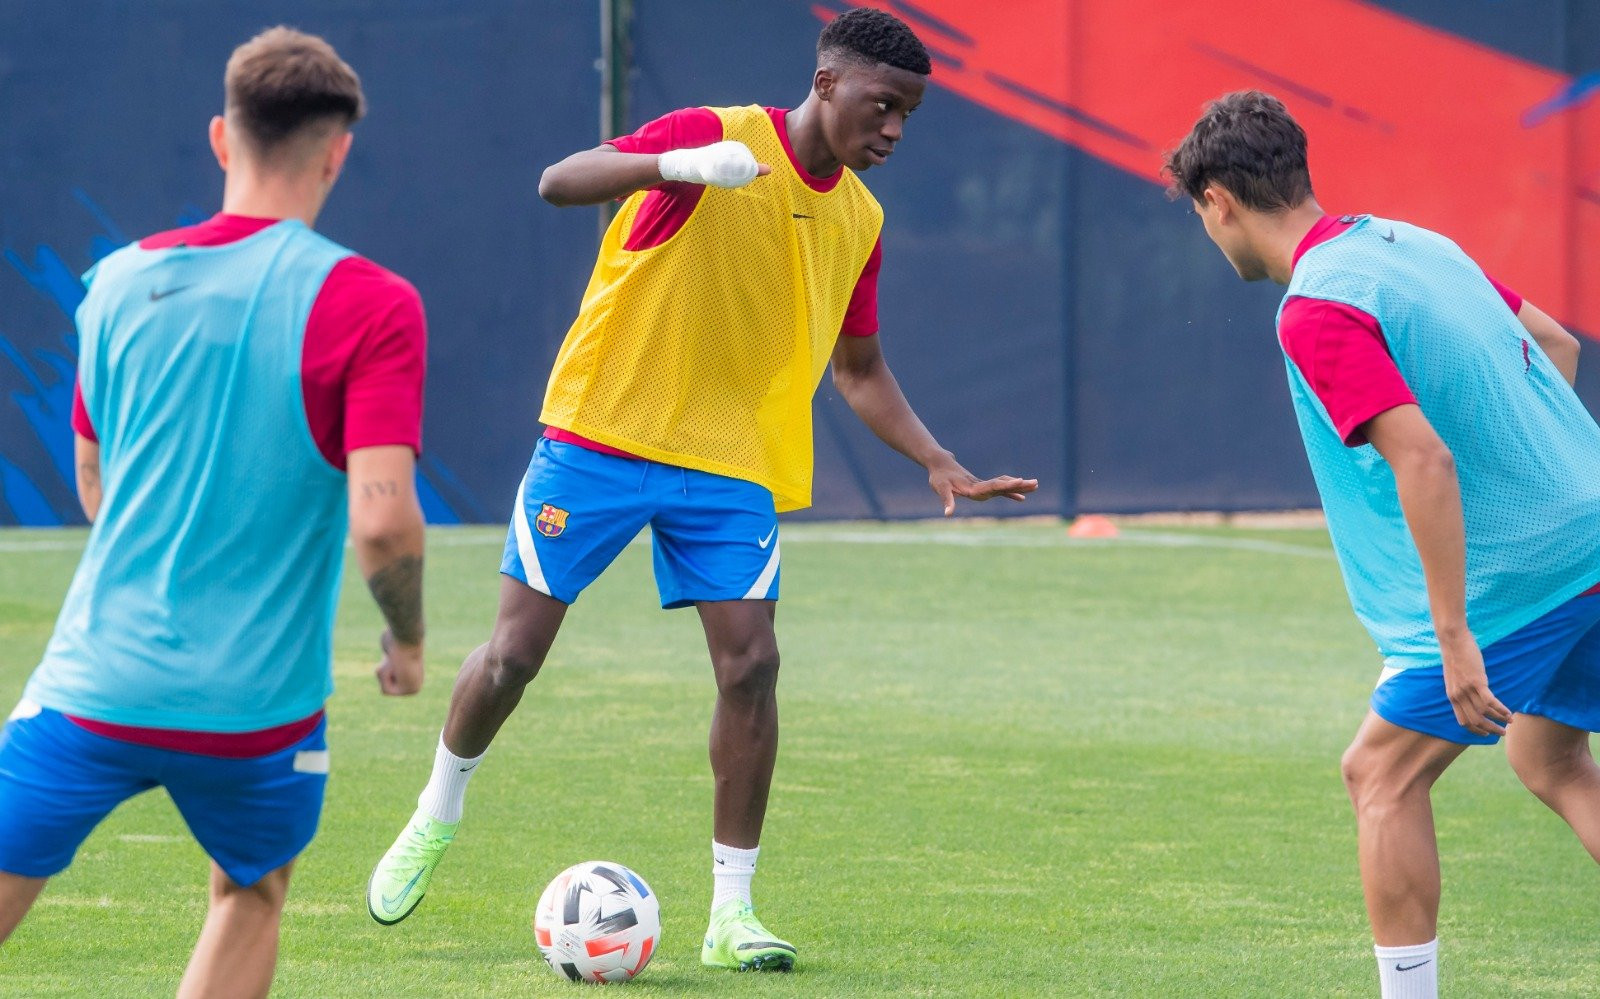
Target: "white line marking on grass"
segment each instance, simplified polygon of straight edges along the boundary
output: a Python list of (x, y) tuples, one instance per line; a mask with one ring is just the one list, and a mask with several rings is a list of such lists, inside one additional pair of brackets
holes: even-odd
[(897, 545), (938, 545), (976, 547), (1051, 548), (1112, 547), (1122, 545), (1229, 549), (1332, 560), (1333, 553), (1326, 549), (1253, 539), (1136, 531), (1126, 531), (1116, 539), (1075, 539), (1060, 535), (1008, 533), (998, 531), (948, 532), (888, 531), (881, 533), (858, 530), (822, 530), (792, 531), (789, 536), (794, 542)]
[(38, 540), (0, 541), (0, 553), (18, 553), (40, 551), (81, 551), (85, 543), (84, 538), (74, 540)]
[(153, 834), (121, 834), (117, 837), (121, 842), (140, 843), (180, 843), (185, 841), (185, 837), (173, 835)]

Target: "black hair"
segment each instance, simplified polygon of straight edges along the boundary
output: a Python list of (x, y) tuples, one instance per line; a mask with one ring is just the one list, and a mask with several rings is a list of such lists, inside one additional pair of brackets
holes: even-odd
[(1293, 208), (1313, 195), (1307, 160), (1306, 134), (1277, 97), (1254, 90), (1230, 93), (1210, 103), (1179, 147), (1168, 154), (1165, 169), (1172, 181), (1167, 194), (1174, 199), (1186, 195), (1199, 202), (1207, 185), (1214, 182), (1226, 189), (1249, 209), (1272, 212)]
[(929, 54), (921, 41), (907, 24), (893, 15), (883, 11), (863, 7), (850, 10), (837, 16), (822, 31), (817, 46), (819, 61), (832, 53), (872, 64), (881, 63), (925, 76), (931, 73), (932, 66)]

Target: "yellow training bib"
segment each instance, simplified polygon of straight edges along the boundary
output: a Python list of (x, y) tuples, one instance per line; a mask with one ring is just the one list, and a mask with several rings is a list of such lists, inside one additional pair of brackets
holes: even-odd
[(812, 477), (812, 398), (833, 350), (848, 304), (881, 229), (882, 209), (849, 168), (826, 194), (810, 188), (795, 170), (765, 109), (751, 107), (713, 109), (723, 123), (723, 138), (744, 142), (773, 172), (738, 189), (707, 188), (684, 226), (659, 246), (633, 251), (623, 248), (647, 191), (629, 197), (605, 235), (579, 314), (558, 353), (541, 413), (542, 422), (655, 461), (756, 482), (772, 491), (780, 513), (810, 505)]

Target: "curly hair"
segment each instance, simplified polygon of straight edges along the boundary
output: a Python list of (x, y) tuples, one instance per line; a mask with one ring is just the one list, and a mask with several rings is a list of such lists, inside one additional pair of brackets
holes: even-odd
[(1313, 195), (1308, 167), (1306, 134), (1277, 97), (1253, 90), (1230, 93), (1206, 105), (1203, 114), (1177, 148), (1168, 153), (1164, 170), (1172, 179), (1167, 195), (1174, 200), (1186, 195), (1198, 202), (1208, 184), (1215, 183), (1232, 193), (1243, 205), (1254, 210), (1273, 212), (1294, 208)]
[(924, 45), (908, 25), (893, 15), (883, 11), (863, 7), (850, 10), (834, 18), (822, 31), (817, 46), (819, 60), (831, 55), (839, 55), (874, 64), (881, 63), (925, 76), (931, 73), (931, 59)]

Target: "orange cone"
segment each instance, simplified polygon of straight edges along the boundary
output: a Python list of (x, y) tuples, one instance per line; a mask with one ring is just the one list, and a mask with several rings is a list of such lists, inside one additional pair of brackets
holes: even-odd
[(1081, 539), (1089, 538), (1098, 539), (1118, 538), (1120, 532), (1116, 525), (1108, 518), (1102, 515), (1081, 515), (1073, 521), (1067, 532), (1069, 537)]

